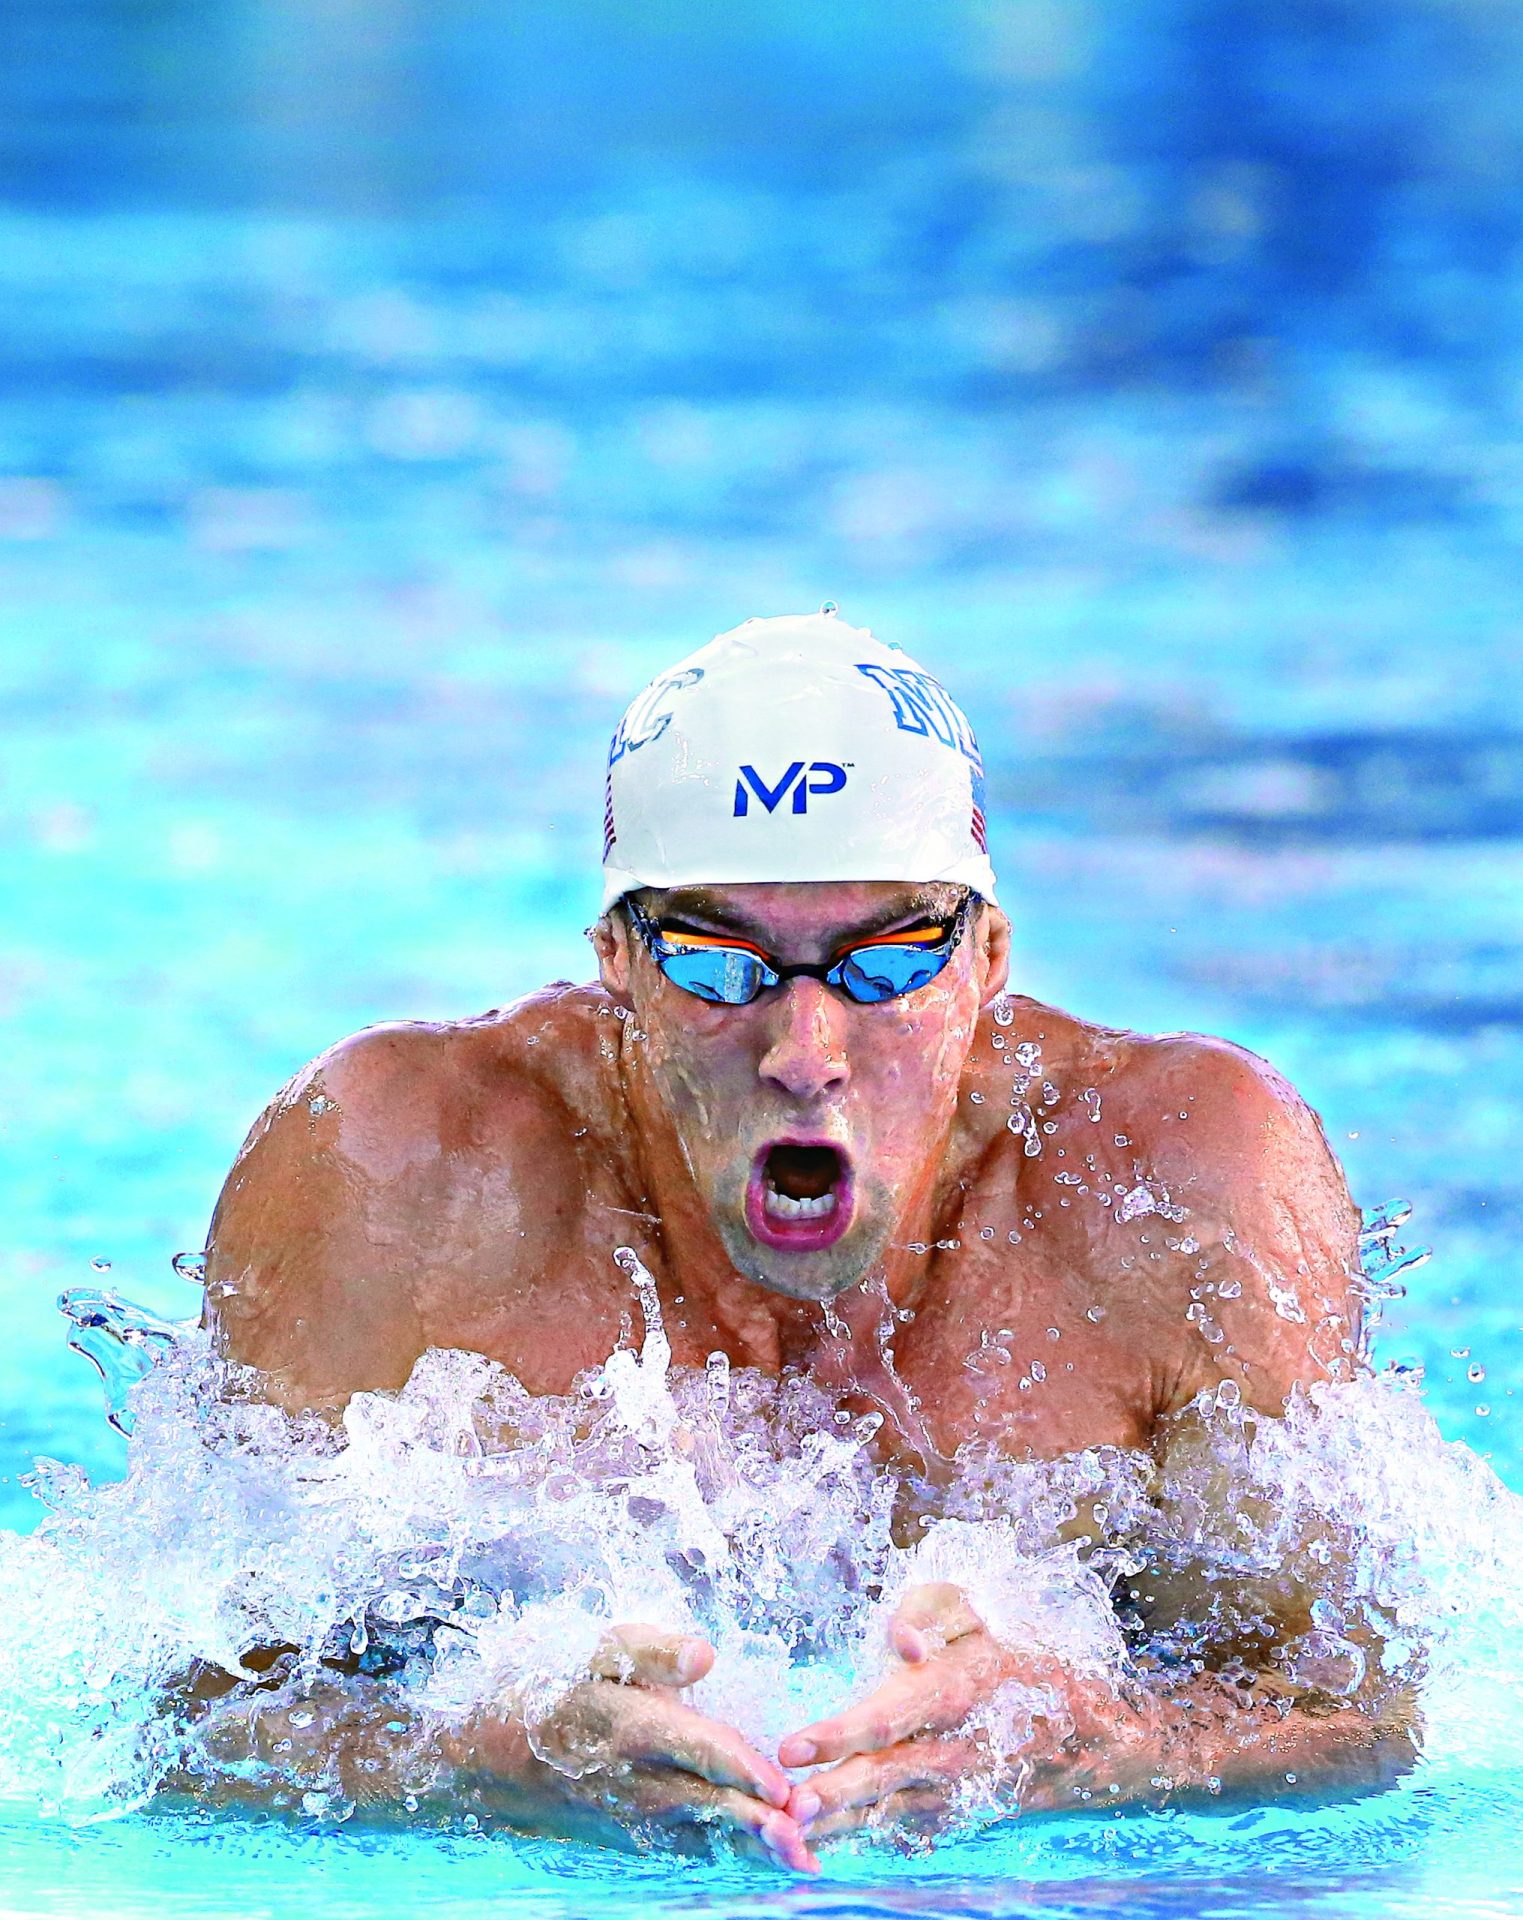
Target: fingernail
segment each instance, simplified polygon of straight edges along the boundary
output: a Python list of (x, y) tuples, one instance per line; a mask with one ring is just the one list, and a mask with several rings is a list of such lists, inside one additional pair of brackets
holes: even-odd
[(766, 1845), (775, 1853), (781, 1856), (790, 1849), (791, 1835), (787, 1830), (793, 1823), (780, 1814), (768, 1818), (760, 1827), (760, 1835)]
[(785, 1741), (779, 1749), (779, 1757), (783, 1765), (794, 1767), (812, 1765), (817, 1757), (817, 1748), (813, 1742), (802, 1738), (794, 1737)]
[(823, 1803), (820, 1795), (812, 1790), (803, 1788), (794, 1798), (794, 1818), (801, 1824), (811, 1821), (819, 1814)]

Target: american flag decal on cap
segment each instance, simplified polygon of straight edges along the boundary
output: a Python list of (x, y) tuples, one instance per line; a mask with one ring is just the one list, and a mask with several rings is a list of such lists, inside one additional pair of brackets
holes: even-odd
[(972, 810), (971, 821), (972, 840), (980, 853), (987, 854), (987, 842), (986, 821), (983, 809), (975, 803)]
[(606, 862), (616, 839), (614, 823), (612, 788), (612, 770), (610, 764), (605, 779), (605, 800), (603, 858)]

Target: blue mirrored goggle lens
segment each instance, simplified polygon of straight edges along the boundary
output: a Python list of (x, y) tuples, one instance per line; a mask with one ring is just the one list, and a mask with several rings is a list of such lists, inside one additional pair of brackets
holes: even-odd
[[(828, 970), (824, 978), (861, 1004), (875, 1004), (913, 992), (936, 978), (948, 962), (951, 941), (936, 948), (878, 946), (852, 950)], [(681, 988), (713, 1004), (740, 1005), (751, 1003), (763, 989), (778, 984), (781, 976), (757, 956), (742, 949), (711, 947), (660, 952), (657, 960), (665, 976)]]
[(828, 978), (834, 983), (837, 979), (852, 998), (862, 1003), (871, 1004), (908, 994), (929, 983), (945, 968), (950, 952), (950, 944), (930, 950), (912, 947), (879, 946), (854, 950), (846, 955), (832, 968)]
[(776, 984), (778, 976), (755, 955), (739, 949), (713, 947), (672, 951), (657, 956), (664, 975), (675, 984), (698, 997), (715, 1004), (742, 1005), (754, 999), (764, 986)]

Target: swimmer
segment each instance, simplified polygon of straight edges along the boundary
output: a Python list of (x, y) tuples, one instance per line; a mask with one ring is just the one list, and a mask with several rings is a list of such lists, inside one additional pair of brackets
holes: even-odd
[[(299, 1074), (255, 1125), (220, 1196), (209, 1244), (208, 1314), (219, 1348), (284, 1409), (335, 1414), (355, 1392), (399, 1389), (430, 1348), (486, 1354), (538, 1394), (562, 1395), (630, 1338), (632, 1293), (615, 1249), (633, 1248), (656, 1279), (674, 1364), (803, 1372), (852, 1413), (879, 1412), (884, 1458), (922, 1491), (947, 1484), (970, 1440), (1017, 1459), (1188, 1444), (1191, 1404), (1218, 1391), (1273, 1419), (1295, 1392), (1362, 1369), (1356, 1210), (1315, 1115), (1265, 1063), (1219, 1039), (1104, 1030), (1011, 990), (1011, 936), (987, 853), (982, 760), (967, 718), (936, 679), (902, 652), (828, 614), (747, 621), (655, 678), (623, 715), (609, 749), (596, 983), (555, 985), (476, 1020), (376, 1027), (344, 1041)], [(1252, 1613), (1275, 1628), (1208, 1664), (1120, 1693), (1071, 1671), (1046, 1648), (1000, 1643), (955, 1586), (914, 1589), (893, 1624), (880, 1686), (764, 1753), (684, 1700), (715, 1659), (708, 1643), (641, 1621), (621, 1625), (551, 1715), (528, 1728), (508, 1701), (433, 1743), (433, 1797), (533, 1831), (614, 1840), (654, 1828), (696, 1842), (717, 1825), (795, 1872), (815, 1871), (820, 1843), (867, 1827), (936, 1827), (990, 1755), (967, 1721), (1009, 1679), (1027, 1680), (1060, 1702), (1007, 1765), (1027, 1810), (1208, 1793), (1361, 1788), (1411, 1763), (1416, 1729), (1379, 1687), (1318, 1693), (1277, 1655), (1308, 1628), (1316, 1594), (1261, 1577)], [(328, 1705), (253, 1698), (228, 1751), (309, 1755), (372, 1804), (406, 1791), (408, 1729), (338, 1675)], [(1152, 1570), (1142, 1602), (1190, 1616), (1190, 1570)], [(980, 1369), (969, 1360), (996, 1335), (1018, 1364)]]

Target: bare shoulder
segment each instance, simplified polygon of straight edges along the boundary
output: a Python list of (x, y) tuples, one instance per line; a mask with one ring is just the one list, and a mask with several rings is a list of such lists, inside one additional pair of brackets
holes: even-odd
[(1240, 1045), (1201, 1034), (1145, 1035), (1100, 1027), (1034, 1002), (1016, 1000), (994, 1085), (1007, 1084), (1014, 1061), (1017, 1112), (1035, 1132), (1006, 1160), (1025, 1199), (1024, 1222), (1038, 1221), (1041, 1242), (1060, 1250), (1064, 1267), (1111, 1297), (1111, 1325), (1123, 1327), (1132, 1350), (1147, 1355), (1155, 1413), (1174, 1411), (1203, 1388), (1232, 1377), (1253, 1404), (1276, 1411), (1294, 1386), (1342, 1376), (1357, 1364), (1360, 1342), (1356, 1209), (1318, 1116), (1282, 1074)]
[(273, 1391), (287, 1403), (330, 1404), (359, 1389), (400, 1386), (431, 1339), (431, 1302), (494, 1228), (508, 1260), (533, 1262), (540, 1237), (520, 1230), (520, 1215), (553, 1232), (577, 1204), (589, 1146), (606, 1156), (619, 1150), (609, 1099), (612, 1020), (597, 989), (556, 985), (478, 1019), (446, 1023), (397, 1023), (363, 1030), (320, 1055), (283, 1087), (253, 1127), (228, 1177), (214, 1214), (208, 1259), (208, 1314), (228, 1354), (269, 1374)]
[(1176, 1257), (1160, 1278), (1183, 1331), (1179, 1370), (1168, 1399), (1176, 1410), (1199, 1391), (1231, 1378), (1251, 1404), (1275, 1413), (1294, 1389), (1348, 1376), (1359, 1364), (1362, 1340), (1357, 1240), (1359, 1216), (1318, 1115), (1283, 1075), (1255, 1054), (1229, 1042), (1194, 1033), (1131, 1040), (1114, 1104), (1146, 1170), (1148, 1200)]

